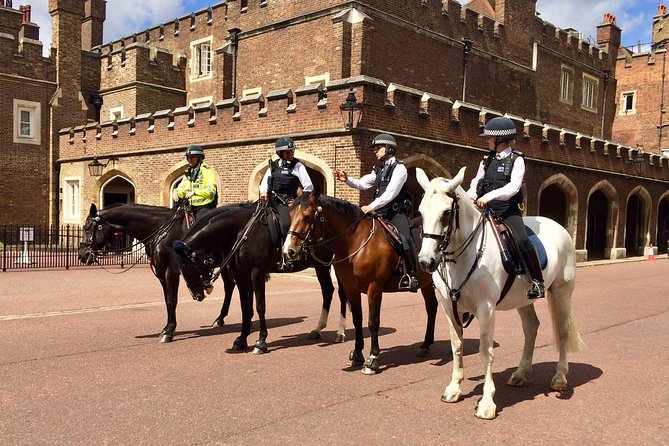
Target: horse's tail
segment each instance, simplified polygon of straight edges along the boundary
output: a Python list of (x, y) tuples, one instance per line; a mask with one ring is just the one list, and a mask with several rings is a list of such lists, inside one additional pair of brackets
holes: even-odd
[(549, 295), (547, 299), (552, 321), (554, 345), (558, 351), (559, 349), (559, 326), (563, 321), (564, 317), (566, 317), (566, 322), (568, 325), (568, 334), (566, 346), (568, 352), (579, 352), (585, 350), (585, 344), (582, 339), (577, 327), (571, 306), (571, 299), (563, 299), (557, 304), (562, 306), (567, 305), (567, 308), (558, 309), (556, 306), (556, 297)]

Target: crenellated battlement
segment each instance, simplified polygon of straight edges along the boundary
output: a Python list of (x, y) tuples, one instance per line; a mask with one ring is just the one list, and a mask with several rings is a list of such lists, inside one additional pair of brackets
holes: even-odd
[[(484, 149), (485, 143), (479, 135), (484, 124), (493, 117), (504, 115), (503, 111), (490, 109), (474, 104), (451, 99), (365, 76), (328, 83), (326, 99), (320, 86), (309, 88), (283, 89), (240, 99), (227, 99), (214, 104), (195, 108), (185, 107), (148, 113), (111, 122), (91, 123), (60, 130), (61, 161), (110, 156), (131, 156), (141, 153), (174, 152), (197, 140), (205, 145), (219, 147), (260, 138), (270, 140), (281, 134), (299, 135), (329, 133), (345, 133), (338, 105), (345, 101), (349, 87), (353, 87), (359, 100), (363, 99), (365, 108), (361, 126), (390, 132), (399, 136), (449, 145), (449, 141), (458, 141), (458, 145)], [(642, 152), (635, 148), (568, 129), (514, 115), (505, 115), (517, 123), (518, 137), (514, 147), (532, 159), (631, 175), (634, 171), (630, 160), (639, 153), (648, 158), (648, 178), (669, 179), (669, 159)], [(393, 122), (392, 128), (383, 128), (386, 122)]]

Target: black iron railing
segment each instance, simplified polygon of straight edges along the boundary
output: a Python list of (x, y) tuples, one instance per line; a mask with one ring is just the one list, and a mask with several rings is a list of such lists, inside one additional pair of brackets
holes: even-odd
[[(56, 268), (85, 267), (78, 259), (78, 252), (83, 233), (82, 228), (76, 225), (63, 225), (62, 226), (3, 224), (1, 228), (0, 239), (0, 251), (2, 267), (2, 271), (18, 269)], [(136, 247), (132, 252), (124, 251), (97, 259), (100, 265), (107, 266), (127, 267), (138, 263), (149, 263), (143, 250)], [(118, 250), (133, 246), (133, 239), (121, 233), (115, 235), (112, 250)]]

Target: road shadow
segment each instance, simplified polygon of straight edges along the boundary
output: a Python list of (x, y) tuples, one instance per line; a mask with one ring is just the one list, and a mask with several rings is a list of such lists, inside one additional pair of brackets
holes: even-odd
[[(177, 330), (174, 335), (172, 342), (177, 342), (199, 337), (203, 337), (214, 336), (231, 333), (240, 333), (242, 329), (242, 323), (235, 323), (233, 324), (226, 324), (221, 327), (203, 326), (199, 329), (193, 330)], [(270, 318), (266, 319), (268, 331), (274, 328), (303, 323), (307, 316), (299, 316), (290, 318)], [(259, 321), (254, 319), (249, 339), (249, 343), (252, 338), (254, 343), (259, 329)], [(158, 338), (162, 335), (159, 333), (150, 333), (152, 334), (138, 335), (134, 337), (137, 339), (143, 339)]]
[[(524, 387), (515, 387), (505, 384), (517, 367), (512, 367), (500, 372), (493, 372), (493, 378), (496, 385), (495, 400), (498, 414), (502, 413), (504, 409), (519, 403), (532, 400), (539, 396), (547, 396), (554, 393), (555, 398), (567, 400), (573, 396), (575, 389), (585, 384), (598, 379), (603, 375), (603, 371), (599, 368), (589, 364), (577, 363), (569, 363), (568, 388), (561, 392), (551, 390), (549, 386), (557, 367), (557, 362), (533, 363), (532, 370), (527, 376), (528, 382)], [(481, 381), (470, 393), (463, 395), (463, 399), (474, 397), (480, 400), (483, 390), (483, 375), (469, 378), (470, 381)]]

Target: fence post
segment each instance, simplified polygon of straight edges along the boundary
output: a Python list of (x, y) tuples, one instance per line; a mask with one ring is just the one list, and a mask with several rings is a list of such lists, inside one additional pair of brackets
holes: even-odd
[(66, 226), (66, 270), (69, 270), (69, 264), (70, 250), (69, 252), (70, 245), (69, 241), (70, 237), (70, 228), (69, 224), (67, 225)]

